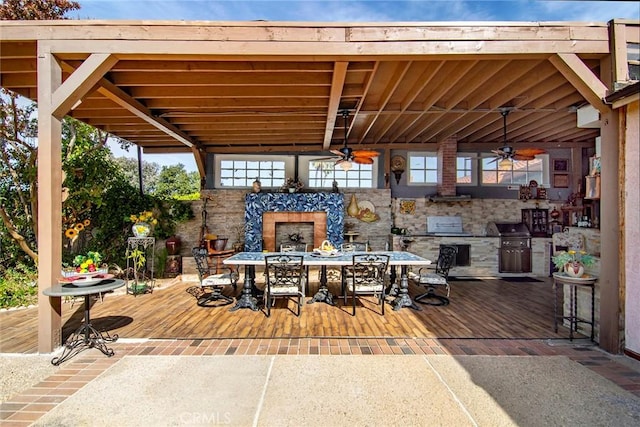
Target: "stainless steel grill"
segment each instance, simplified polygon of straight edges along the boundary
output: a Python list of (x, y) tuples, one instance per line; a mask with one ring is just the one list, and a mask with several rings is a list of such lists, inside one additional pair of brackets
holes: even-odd
[(500, 236), (499, 259), (499, 273), (523, 273), (532, 271), (531, 246), (531, 236), (527, 226), (523, 223), (502, 223), (490, 222), (487, 226), (487, 236)]

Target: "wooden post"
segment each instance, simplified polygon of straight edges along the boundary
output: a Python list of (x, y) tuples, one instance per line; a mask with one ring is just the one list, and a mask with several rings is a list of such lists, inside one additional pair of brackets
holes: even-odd
[(621, 351), (620, 310), (620, 263), (624, 263), (624, 257), (620, 244), (620, 212), (621, 200), (619, 179), (623, 179), (619, 171), (619, 146), (618, 111), (613, 111), (601, 115), (601, 133), (602, 137), (601, 152), (601, 249), (601, 262), (599, 282), (600, 300), (600, 327), (599, 346), (610, 353), (616, 354)]
[(52, 94), (61, 84), (62, 70), (46, 45), (39, 41), (38, 48), (38, 236), (38, 351), (46, 353), (61, 345), (61, 297), (49, 297), (43, 294), (43, 290), (50, 287), (60, 275), (62, 258), (62, 192), (61, 121), (52, 115)]

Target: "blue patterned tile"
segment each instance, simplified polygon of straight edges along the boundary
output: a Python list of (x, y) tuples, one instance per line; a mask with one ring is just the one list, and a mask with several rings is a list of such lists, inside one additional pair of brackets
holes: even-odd
[(336, 193), (248, 193), (245, 198), (245, 222), (247, 226), (245, 234), (245, 251), (253, 252), (262, 251), (262, 213), (267, 212), (306, 212), (323, 211), (327, 212), (327, 239), (337, 246), (343, 243), (344, 211), (344, 199), (342, 194)]

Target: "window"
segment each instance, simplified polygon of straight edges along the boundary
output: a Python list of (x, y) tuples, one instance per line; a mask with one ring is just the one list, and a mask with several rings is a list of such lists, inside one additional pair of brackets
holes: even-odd
[(477, 156), (473, 154), (462, 153), (458, 153), (456, 161), (456, 183), (459, 185), (476, 185), (475, 173)]
[(374, 159), (374, 164), (360, 164), (352, 162), (350, 170), (344, 170), (339, 163), (338, 165), (333, 161), (322, 161), (312, 156), (301, 156), (299, 174), (301, 179), (306, 180), (308, 188), (332, 188), (334, 180), (336, 181), (339, 188), (377, 188), (377, 182), (376, 176), (373, 172), (377, 170), (377, 159)]
[(436, 153), (412, 153), (408, 153), (409, 162), (409, 171), (408, 184), (410, 185), (437, 184), (438, 166), (437, 157)]
[(627, 58), (629, 74), (629, 79), (632, 81), (636, 81), (640, 80), (640, 43), (627, 43)]
[(277, 188), (284, 184), (286, 177), (293, 177), (294, 163), (293, 158), (285, 156), (266, 156), (244, 155), (216, 155), (215, 184), (217, 188), (247, 188), (251, 187), (253, 182), (256, 178), (260, 180), (263, 188)]
[(548, 169), (549, 159), (548, 155), (538, 155), (534, 160), (524, 161), (495, 161), (495, 157), (482, 159), (482, 185), (509, 185), (513, 184), (524, 185), (528, 185), (530, 181), (534, 180), (540, 185), (549, 185), (549, 176)]

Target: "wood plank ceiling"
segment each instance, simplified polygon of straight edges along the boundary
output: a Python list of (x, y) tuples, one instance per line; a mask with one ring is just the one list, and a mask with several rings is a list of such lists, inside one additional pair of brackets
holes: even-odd
[[(46, 39), (55, 51), (57, 39), (79, 39), (77, 51), (68, 42), (56, 55), (65, 70), (63, 80), (92, 53), (92, 39), (111, 39), (112, 44), (95, 44), (95, 52), (103, 52), (106, 45), (119, 60), (69, 115), (143, 147), (145, 152), (187, 152), (193, 149), (216, 153), (323, 152), (343, 145), (343, 122), (338, 111), (346, 107), (351, 110), (348, 134), (349, 144), (355, 148), (393, 149), (424, 149), (427, 145), (455, 135), (459, 142), (497, 146), (503, 141), (501, 107), (513, 109), (508, 118), (508, 139), (516, 145), (593, 143), (600, 130), (577, 128), (576, 109), (588, 101), (549, 60), (555, 51), (575, 53), (596, 76), (600, 76), (600, 61), (609, 53), (606, 25), (526, 25), (466, 27), (383, 26), (311, 28), (319, 42), (303, 49), (288, 39), (306, 35), (281, 35), (281, 43), (259, 55), (251, 43), (269, 38), (261, 32), (269, 28), (272, 40), (277, 29), (292, 32), (303, 29), (265, 23), (226, 28), (246, 31), (239, 42), (214, 24), (186, 26), (120, 24), (105, 28), (91, 21), (66, 22), (48, 33), (46, 24), (14, 26), (1, 23), (0, 75), (1, 85), (35, 100), (37, 91), (37, 39)], [(183, 53), (183, 44), (166, 40), (183, 38), (206, 39), (199, 30), (220, 30), (218, 43), (246, 43), (247, 54)], [(157, 42), (164, 33), (164, 52), (150, 54), (148, 45), (128, 46), (120, 38)], [(369, 47), (372, 42), (392, 41), (387, 48)]]

